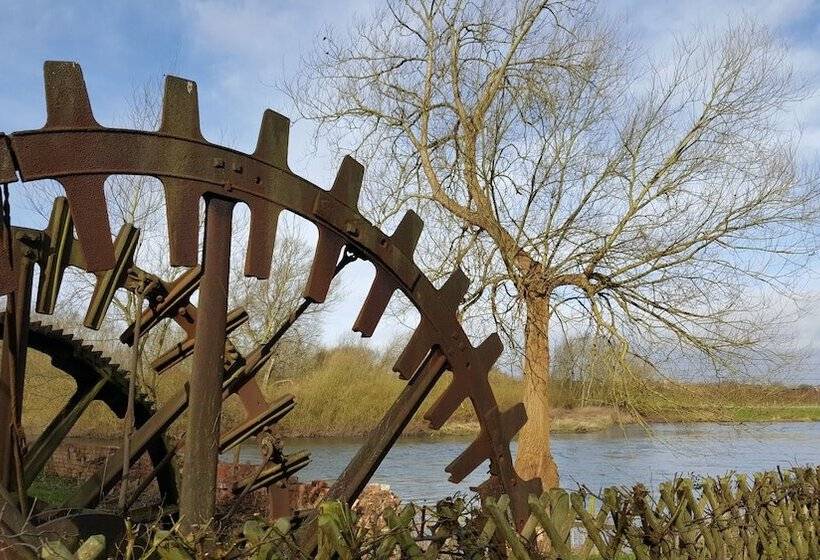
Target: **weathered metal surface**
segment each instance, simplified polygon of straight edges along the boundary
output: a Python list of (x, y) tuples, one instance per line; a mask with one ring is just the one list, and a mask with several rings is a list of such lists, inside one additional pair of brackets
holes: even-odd
[(205, 233), (199, 313), (208, 320), (198, 321), (196, 331), (197, 343), (193, 351), (184, 464), (185, 475), (182, 479), (180, 513), (182, 526), (188, 530), (195, 526), (203, 526), (214, 516), (216, 500), (216, 479), (218, 460), (222, 385), (224, 368), (224, 357), (230, 263), (231, 220), (234, 202), (211, 197), (206, 202)]
[[(203, 270), (199, 267), (194, 267), (187, 271), (163, 290), (149, 298), (149, 307), (142, 313), (141, 322), (141, 328), (143, 332), (147, 333), (163, 319), (179, 316), (189, 319), (180, 322), (180, 326), (187, 331), (186, 326), (190, 324), (191, 332), (195, 332), (195, 323), (190, 318), (190, 308), (189, 299), (199, 287)], [(133, 323), (120, 335), (120, 339), (124, 344), (134, 345)]]
[[(369, 292), (361, 308), (358, 316), (353, 326), (353, 331), (361, 333), (364, 338), (372, 336), (394, 293), (399, 288), (399, 284), (388, 271), (379, 268)], [(407, 257), (412, 258), (423, 228), (423, 223), (420, 217), (412, 211), (408, 211), (394, 233), (390, 236), (390, 240), (395, 248)]]
[[(458, 270), (439, 291), (418, 269), (412, 257), (422, 229), (421, 219), (409, 211), (392, 235), (386, 235), (362, 217), (357, 208), (364, 170), (353, 158), (344, 158), (331, 190), (324, 190), (291, 172), (287, 164), (289, 120), (269, 110), (264, 114), (256, 150), (250, 155), (209, 143), (201, 134), (196, 83), (180, 78), (167, 78), (160, 129), (155, 132), (107, 129), (95, 122), (81, 72), (77, 64), (50, 62), (45, 67), (48, 120), (44, 128), (0, 137), (0, 181), (54, 179), (64, 185), (69, 212), (58, 202), (49, 227), (41, 236), (39, 310), (53, 311), (64, 269), (72, 265), (98, 274), (98, 289), (87, 316), (88, 325), (98, 326), (116, 289), (133, 289), (135, 277), (146, 274), (133, 264), (134, 231), (111, 242), (103, 185), (106, 178), (117, 173), (159, 177), (165, 188), (171, 263), (192, 268), (171, 284), (158, 280), (145, 296), (149, 304), (141, 319), (146, 334), (163, 320), (174, 320), (187, 336), (154, 363), (161, 372), (193, 354), (192, 395), (183, 390), (152, 415), (143, 417), (132, 440), (131, 461), (148, 449), (156, 465), (168, 460), (167, 448), (157, 447), (167, 426), (191, 405), (181, 508), (189, 523), (205, 522), (213, 510), (210, 490), (220, 438), (218, 426), (220, 404), (229, 394), (238, 393), (250, 420), (220, 439), (225, 446), (253, 436), (282, 417), (293, 403), (268, 405), (253, 378), (272, 357), (276, 342), (310, 305), (324, 301), (336, 273), (355, 256), (375, 264), (376, 276), (352, 328), (367, 337), (373, 334), (394, 292), (401, 290), (420, 312), (421, 322), (393, 368), (409, 384), (334, 487), (332, 495), (353, 500), (445, 369), (452, 371), (452, 381), (426, 416), (433, 428), (440, 428), (465, 398), (472, 402), (482, 429), (479, 439), (448, 467), (455, 480), (489, 457), (490, 473), (500, 490), (511, 495), (514, 510), (526, 511), (526, 495), (536, 484), (520, 480), (513, 469), (508, 444), (523, 421), (521, 407), (500, 414), (487, 377), (502, 348), (496, 335), (474, 348), (459, 324), (457, 310), (467, 289), (467, 278)], [(278, 216), (286, 208), (318, 226), (318, 242), (304, 291), (305, 300), (270, 338), (243, 358), (226, 336), (246, 317), (240, 313), (227, 316), (227, 271), (230, 243), (230, 209), (237, 201), (249, 205), (251, 218), (244, 274), (261, 278), (269, 276)], [(92, 477), (68, 503), (82, 507), (92, 505), (118, 481), (115, 468)], [(83, 385), (86, 397), (77, 396), (52, 422), (52, 432), (59, 434), (72, 424), (97, 385)], [(36, 442), (29, 463), (35, 467), (59, 437)], [(0, 292), (8, 293), (18, 284), (9, 267), (0, 264)], [(199, 255), (200, 201), (206, 199), (205, 253)], [(131, 326), (120, 337), (125, 344), (135, 344)], [(189, 302), (198, 289), (200, 310)], [(273, 468), (266, 475), (271, 481), (278, 476)], [(107, 386), (98, 391), (101, 398), (107, 397)], [(169, 469), (157, 474), (167, 479)]]
[[(486, 434), (482, 431), (476, 439), (454, 460), (444, 470), (450, 474), (450, 481), (457, 483), (461, 482), (481, 464), (492, 456), (492, 448)], [(526, 421), (526, 413), (523, 403), (519, 403), (501, 414), (500, 420), (502, 436), (512, 438), (523, 426)]]
[(118, 234), (114, 244), (114, 264), (112, 268), (98, 274), (96, 283), (84, 321), (84, 326), (95, 330), (99, 329), (117, 290), (125, 286), (129, 270), (134, 264), (133, 260), (138, 246), (139, 230), (130, 224), (124, 224)]
[(249, 420), (241, 424), (226, 434), (221, 437), (220, 446), (220, 452), (225, 452), (255, 436), (263, 430), (271, 427), (278, 422), (293, 409), (295, 405), (295, 401), (293, 395), (284, 395), (271, 405), (269, 410), (256, 417)]
[[(164, 372), (183, 361), (187, 358), (192, 355), (196, 341), (196, 336), (189, 336), (183, 341), (178, 343), (152, 362), (151, 367), (159, 374)], [(226, 336), (248, 321), (249, 316), (244, 309), (237, 309), (228, 314), (226, 321)]]
[(441, 353), (434, 351), (421, 367), (419, 372), (407, 385), (349, 464), (330, 489), (328, 493), (328, 499), (337, 499), (351, 504), (363, 489), (394, 443), (447, 367), (446, 359)]
[(242, 494), (255, 491), (269, 486), (286, 479), (296, 474), (309, 463), (309, 454), (306, 452), (298, 452), (286, 456), (283, 462), (279, 463), (275, 463), (264, 469), (259, 474), (238, 482), (232, 489), (233, 494)]
[(7, 136), (4, 134), (0, 133), (0, 183), (5, 184), (17, 182), (17, 176)]
[[(136, 460), (154, 441), (159, 439), (168, 427), (184, 412), (189, 400), (189, 391), (187, 383), (183, 389), (170, 399), (152, 415), (144, 421), (139, 423), (139, 426), (132, 436), (132, 443), (130, 451), (131, 459)], [(96, 506), (100, 499), (116, 485), (121, 474), (121, 470), (114, 468), (108, 468), (107, 463), (86, 481), (74, 494), (65, 500), (64, 506), (74, 508), (88, 508)], [(108, 462), (114, 465), (121, 465), (124, 452), (121, 448), (110, 457)]]
[(46, 233), (48, 241), (48, 246), (43, 252), (40, 267), (40, 274), (36, 307), (37, 312), (43, 314), (52, 314), (55, 309), (65, 270), (70, 264), (73, 240), (73, 223), (71, 219), (68, 201), (65, 197), (58, 197), (54, 202)]
[(6, 486), (18, 488), (18, 496), (22, 502), (26, 494), (20, 489), (23, 484), (23, 461), (24, 447), (22, 421), (22, 409), (25, 380), (31, 298), (34, 268), (32, 256), (24, 244), (22, 236), (18, 236), (13, 247), (15, 255), (15, 269), (17, 273), (17, 286), (14, 292), (6, 296), (6, 312), (4, 316), (4, 341), (0, 366), (0, 481), (7, 481)]
[[(125, 413), (126, 372), (108, 358), (94, 351), (72, 336), (50, 326), (37, 322), (31, 322), (29, 330), (28, 347), (51, 356), (54, 366), (67, 374), (75, 381), (79, 393), (86, 394), (94, 392), (97, 384), (104, 381), (104, 388), (97, 394), (97, 400), (104, 402), (118, 417)], [(24, 460), (26, 479), (35, 478), (43, 463), (37, 457), (49, 456), (61, 442), (61, 438), (53, 436), (47, 429), (31, 444)], [(173, 470), (169, 467), (160, 472), (158, 478), (161, 497), (170, 503), (177, 501), (176, 481)], [(154, 415), (152, 403), (143, 395), (138, 395), (135, 403), (137, 425), (142, 426)], [(167, 450), (161, 436), (149, 441), (143, 449), (147, 449), (153, 458), (165, 456)], [(75, 416), (63, 424), (60, 429), (70, 429), (69, 425), (79, 417)], [(58, 414), (54, 422), (60, 421), (62, 415)], [(95, 492), (99, 495), (100, 489), (98, 485)]]

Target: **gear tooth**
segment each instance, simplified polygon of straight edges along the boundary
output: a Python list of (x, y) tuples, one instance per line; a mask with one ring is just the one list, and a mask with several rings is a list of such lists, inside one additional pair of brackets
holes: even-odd
[(397, 288), (394, 280), (379, 270), (367, 295), (352, 328), (353, 331), (361, 333), (362, 337), (368, 338), (372, 336), (392, 297)]
[(473, 370), (483, 375), (487, 374), (501, 355), (504, 348), (498, 333), (492, 333), (477, 347), (473, 350), (469, 366)]
[[(372, 336), (392, 297), (398, 287), (392, 276), (379, 269), (353, 326), (353, 331), (358, 332), (365, 338)], [(390, 238), (392, 247), (393, 246), (411, 260), (423, 228), (423, 221), (414, 211), (408, 211)]]
[(289, 137), (290, 119), (268, 108), (264, 113), (256, 149), (253, 156), (280, 169), (289, 170), (287, 161)]
[(467, 389), (463, 383), (454, 378), (443, 392), (425, 414), (424, 419), (428, 422), (430, 429), (439, 430), (458, 408), (467, 397), (468, 393)]
[(170, 265), (192, 267), (197, 265), (198, 261), (199, 225), (199, 203), (202, 193), (202, 187), (195, 183), (181, 179), (162, 177), (166, 198), (166, 212), (169, 240)]
[(391, 236), (392, 243), (407, 257), (412, 258), (424, 227), (424, 221), (413, 211), (409, 209), (405, 214), (397, 228)]
[[(458, 484), (486, 460), (490, 459), (493, 455), (491, 446), (486, 434), (483, 430), (476, 439), (454, 460), (445, 468), (446, 473), (450, 473), (450, 481)], [(523, 404), (519, 403), (499, 415), (500, 435), (506, 446), (525, 423), (527, 418), (526, 412)]]
[(282, 208), (267, 201), (261, 200), (254, 200), (250, 206), (250, 225), (244, 272), (245, 276), (250, 276), (260, 279), (269, 279), (279, 215)]
[(456, 312), (464, 297), (469, 287), (469, 281), (467, 277), (461, 269), (456, 269), (451, 275), (439, 291), (441, 298), (441, 305), (449, 311)]
[[(400, 377), (405, 380), (410, 379), (434, 344), (430, 325), (423, 319), (411, 338), (411, 339), (394, 365), (393, 370), (399, 373)], [(458, 269), (453, 272), (444, 285), (439, 291), (441, 308), (445, 314), (450, 313), (454, 316), (470, 283), (462, 270)]]
[(364, 172), (364, 168), (360, 163), (350, 156), (345, 156), (339, 169), (335, 180), (330, 192), (335, 198), (353, 210), (358, 208), (358, 200), (362, 184)]
[(445, 472), (450, 474), (449, 481), (458, 484), (491, 456), (491, 448), (485, 434), (481, 433), (459, 456), (445, 467)]
[(501, 416), (500, 422), (504, 439), (509, 443), (513, 438), (521, 429), (527, 421), (527, 414), (524, 404), (519, 402), (500, 414)]
[(454, 378), (442, 394), (426, 413), (424, 417), (432, 429), (440, 429), (467, 397), (469, 392), (466, 382), (468, 378), (473, 382), (487, 382), (487, 375), (494, 364), (503, 351), (503, 346), (498, 335), (494, 333), (489, 336), (477, 347), (472, 350), (468, 366), (471, 376), (466, 378), (462, 372), (454, 372)]
[(179, 137), (195, 140), (204, 141), (200, 127), (197, 87), (195, 82), (174, 76), (166, 76), (160, 132)]
[(318, 304), (325, 300), (331, 282), (334, 276), (335, 269), (341, 250), (345, 243), (343, 239), (326, 228), (320, 226), (318, 240), (314, 257), (306, 286), (303, 294), (305, 298)]
[(100, 126), (94, 119), (85, 83), (80, 65), (75, 62), (47, 61), (44, 66), (44, 70), (47, 116), (46, 128), (99, 128)]
[(411, 379), (420, 366), (432, 347), (433, 341), (430, 328), (427, 321), (423, 320), (414, 332), (410, 340), (400, 355), (393, 367), (393, 371), (399, 373), (400, 378), (407, 380)]
[(114, 264), (114, 249), (112, 240), (104, 186), (107, 177), (103, 175), (78, 175), (76, 176), (63, 177), (58, 180), (63, 186), (69, 202), (71, 217), (85, 261), (87, 272), (97, 272), (111, 269)]

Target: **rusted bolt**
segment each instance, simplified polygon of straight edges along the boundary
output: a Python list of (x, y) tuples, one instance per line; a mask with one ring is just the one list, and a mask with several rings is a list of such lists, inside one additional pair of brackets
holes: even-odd
[(243, 169), (241, 165), (237, 163), (233, 163), (232, 168), (234, 172), (238, 173), (242, 173)]
[(359, 229), (357, 225), (355, 223), (351, 222), (347, 222), (345, 226), (345, 230), (347, 234), (357, 237), (359, 234)]
[(225, 166), (225, 161), (222, 159), (218, 158), (214, 158), (213, 161), (213, 167), (216, 168), (224, 168)]
[(261, 182), (261, 178), (260, 176), (256, 176), (254, 180), (256, 184), (260, 184)]

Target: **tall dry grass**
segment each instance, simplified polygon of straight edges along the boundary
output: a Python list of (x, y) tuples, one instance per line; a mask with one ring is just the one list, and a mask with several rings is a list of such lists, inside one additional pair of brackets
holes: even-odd
[[(748, 384), (733, 382), (687, 384), (663, 379), (647, 372), (622, 375), (611, 369), (587, 370), (587, 376), (567, 375), (555, 369), (550, 396), (554, 409), (554, 429), (561, 431), (587, 431), (601, 429), (620, 421), (662, 421), (677, 422), (700, 421), (820, 420), (820, 389), (812, 387), (797, 388), (771, 384)], [(377, 353), (363, 346), (347, 344), (317, 351), (303, 357), (303, 366), (293, 372), (273, 370), (262, 390), (271, 398), (290, 392), (296, 397), (297, 405), (280, 426), (283, 434), (291, 437), (360, 436), (370, 431), (406, 386), (391, 370), (392, 352)], [(47, 356), (33, 351), (29, 353), (29, 365), (24, 403), (24, 428), (29, 435), (39, 434), (76, 389), (73, 380), (53, 368)], [(71, 432), (71, 436), (105, 438), (118, 437), (122, 422), (101, 403), (93, 403)], [(506, 409), (521, 400), (521, 380), (493, 371), (490, 378), (500, 409)], [(183, 365), (160, 376), (153, 395), (160, 405), (182, 388), (189, 375), (187, 367)], [(465, 401), (438, 434), (474, 433), (479, 428), (469, 401)], [(422, 416), (448, 384), (450, 374), (445, 374), (407, 427), (406, 434), (430, 434)], [(228, 429), (245, 419), (238, 397), (232, 396), (223, 411), (223, 427)], [(186, 425), (184, 415), (171, 426), (171, 433), (180, 434)]]
[[(296, 397), (297, 406), (284, 420), (282, 427), (289, 435), (302, 437), (347, 435), (356, 436), (369, 432), (397, 398), (406, 384), (393, 373), (380, 355), (359, 346), (342, 346), (319, 354), (313, 368), (303, 375), (275, 380), (265, 389), (272, 394), (291, 393)], [(520, 401), (520, 381), (499, 373), (493, 373), (490, 380), (502, 410)], [(477, 430), (476, 419), (469, 401), (464, 401), (443, 429), (443, 433)], [(450, 374), (445, 374), (407, 427), (406, 433), (415, 434), (428, 432), (422, 416), (450, 381)]]

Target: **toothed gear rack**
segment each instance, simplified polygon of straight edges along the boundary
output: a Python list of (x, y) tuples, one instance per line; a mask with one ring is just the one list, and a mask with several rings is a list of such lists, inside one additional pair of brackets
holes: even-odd
[[(5, 511), (0, 527), (11, 540), (16, 519), (26, 521), (19, 503), (50, 457), (91, 402), (98, 399), (122, 418), (127, 402), (127, 373), (93, 348), (43, 323), (30, 321), (32, 295), (36, 293), (36, 311), (44, 316), (54, 312), (64, 271), (69, 265), (96, 275), (96, 286), (83, 324), (98, 329), (118, 288), (132, 291), (147, 303), (140, 321), (143, 336), (162, 321), (175, 320), (187, 335), (151, 365), (160, 373), (192, 355), (191, 380), (176, 395), (161, 405), (137, 394), (136, 423), (129, 454), (131, 464), (147, 454), (164, 511), (177, 510), (184, 524), (206, 523), (213, 515), (218, 452), (261, 435), (295, 406), (288, 394), (268, 404), (255, 380), (282, 334), (309, 305), (324, 302), (335, 274), (352, 258), (363, 258), (375, 265), (376, 276), (352, 328), (363, 336), (372, 336), (393, 294), (400, 289), (419, 312), (421, 321), (393, 367), (407, 385), (330, 489), (327, 499), (354, 501), (443, 372), (452, 371), (451, 381), (424, 417), (437, 430), (467, 398), (472, 404), (481, 427), (479, 436), (445, 469), (456, 484), (489, 458), (491, 475), (480, 491), (508, 494), (518, 523), (524, 522), (527, 495), (540, 490), (540, 480), (523, 481), (515, 472), (508, 444), (527, 418), (522, 404), (500, 412), (487, 376), (503, 347), (496, 333), (473, 348), (456, 316), (469, 283), (459, 269), (437, 290), (412, 260), (424, 224), (411, 210), (389, 236), (361, 216), (357, 206), (364, 168), (351, 157), (344, 158), (331, 189), (326, 191), (292, 172), (287, 165), (289, 120), (268, 109), (264, 114), (256, 150), (251, 155), (210, 143), (201, 135), (196, 83), (176, 77), (166, 78), (160, 128), (155, 132), (103, 127), (95, 121), (79, 64), (68, 62), (45, 62), (47, 121), (42, 129), (0, 135), (0, 183), (4, 184), (3, 242), (0, 248), (0, 293), (8, 297), (2, 328), (3, 354), (0, 387), (0, 509)], [(227, 299), (232, 209), (240, 201), (251, 210), (244, 274), (263, 280), (270, 274), (278, 215), (284, 208), (316, 224), (319, 238), (300, 306), (273, 337), (243, 357), (227, 337), (248, 316), (241, 310), (228, 312)], [(156, 177), (164, 185), (171, 265), (188, 269), (171, 283), (152, 276), (133, 263), (139, 231), (127, 224), (112, 238), (103, 183), (113, 174)], [(50, 356), (55, 366), (77, 380), (77, 392), (36, 440), (27, 446), (20, 433), (27, 350), (29, 346)], [(66, 519), (100, 516), (100, 500), (120, 482), (123, 448), (62, 504), (41, 505), (27, 524), (47, 528)], [(8, 184), (46, 179), (58, 181), (66, 194), (56, 200), (45, 231), (11, 226)], [(308, 462), (302, 454), (283, 455), (253, 482), (253, 489), (281, 482)], [(230, 433), (217, 432), (219, 413), (223, 400), (235, 392), (240, 398), (248, 419)], [(173, 448), (166, 438), (167, 427), (185, 411), (188, 415), (182, 474), (174, 473)], [(200, 200), (205, 200), (204, 243), (200, 252)], [(134, 345), (134, 324), (120, 336), (123, 344)], [(33, 288), (34, 265), (40, 270), (38, 289)], [(198, 291), (198, 308), (189, 300)]]

